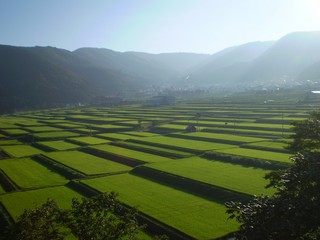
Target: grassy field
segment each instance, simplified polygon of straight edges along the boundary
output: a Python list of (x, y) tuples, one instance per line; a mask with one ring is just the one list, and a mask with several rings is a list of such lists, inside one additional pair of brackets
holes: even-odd
[(117, 146), (118, 146), (130, 149), (134, 149), (140, 151), (153, 153), (154, 154), (158, 154), (164, 156), (171, 156), (175, 158), (177, 157), (178, 158), (187, 157), (191, 155), (192, 154), (181, 151), (164, 148), (146, 145), (144, 144), (133, 143), (131, 142), (122, 141), (122, 142), (113, 143)]
[(64, 140), (58, 140), (56, 141), (44, 141), (38, 142), (38, 144), (52, 149), (55, 150), (61, 151), (73, 149), (81, 147), (78, 145), (63, 141)]
[(67, 208), (71, 206), (71, 198), (79, 198), (83, 197), (80, 194), (69, 188), (64, 186), (59, 186), (57, 187), (52, 187), (28, 191), (16, 192), (8, 194), (0, 195), (0, 199), (2, 203), (13, 219), (15, 219), (22, 213), (24, 209), (28, 208), (31, 209), (42, 204), (49, 198), (56, 200), (59, 205), (63, 208)]
[[(312, 108), (307, 104), (293, 102), (289, 104), (288, 99), (279, 103), (266, 104), (262, 95), (258, 103), (242, 96), (218, 100), (214, 97), (197, 103), (179, 104), (171, 106), (147, 107), (138, 104), (114, 107), (86, 107), (55, 109), (17, 113), (11, 116), (0, 116), (0, 168), (4, 173), (0, 186), (0, 201), (14, 218), (27, 207), (31, 207), (44, 202), (48, 197), (56, 199), (65, 207), (69, 206), (71, 197), (81, 195), (66, 186), (68, 181), (81, 179), (83, 183), (100, 191), (115, 191), (119, 193), (120, 200), (131, 206), (137, 206), (140, 211), (152, 217), (155, 222), (160, 222), (191, 236), (196, 239), (216, 239), (238, 229), (236, 222), (228, 221), (223, 203), (224, 199), (239, 198), (244, 195), (265, 194), (273, 194), (275, 190), (263, 188), (269, 182), (263, 178), (268, 169), (277, 169), (291, 162), (288, 153), (283, 148), (288, 140), (286, 137), (293, 133), (289, 124), (292, 120), (304, 119)], [(18, 186), (13, 192), (5, 192), (7, 178)], [(196, 125), (196, 132), (186, 133), (185, 129), (190, 124)], [(44, 157), (29, 157), (42, 153)]]
[(54, 172), (40, 164), (29, 158), (22, 158), (16, 159), (4, 160), (0, 161), (0, 167), (12, 181), (16, 183), (19, 187), (23, 189), (30, 188), (36, 188), (48, 186), (52, 186), (66, 184), (68, 180), (62, 176)]
[(233, 148), (235, 149), (230, 149), (214, 150), (221, 153), (234, 155), (247, 157), (256, 158), (267, 160), (282, 162), (291, 163), (290, 156), (291, 158), (292, 154), (280, 153), (276, 152), (259, 150), (243, 148)]
[(74, 137), (79, 136), (79, 134), (71, 132), (66, 131), (62, 131), (58, 132), (59, 131), (55, 132), (48, 132), (38, 133), (34, 134), (34, 138), (35, 137), (38, 139), (51, 139), (60, 138), (65, 139), (63, 138)]
[(6, 140), (0, 139), (0, 146), (3, 145), (17, 145), (24, 144), (18, 140), (14, 139), (10, 140)]
[(1, 130), (8, 136), (15, 135), (24, 135), (29, 134), (29, 132), (25, 130), (17, 128), (14, 128), (10, 129), (5, 129)]
[(148, 167), (187, 178), (192, 179), (213, 185), (239, 192), (253, 195), (256, 194), (273, 194), (275, 190), (263, 188), (269, 183), (263, 177), (270, 171), (249, 167), (244, 167), (240, 165), (225, 163), (217, 161), (211, 161), (197, 157), (193, 157), (191, 158), (186, 158), (171, 162), (156, 163), (147, 165)]
[(127, 166), (105, 159), (97, 157), (92, 155), (77, 151), (62, 151), (60, 152), (55, 152), (45, 153), (44, 155), (62, 164), (88, 175), (120, 172), (125, 171), (129, 171), (131, 168)]
[(40, 150), (29, 145), (10, 145), (8, 146), (1, 146), (0, 149), (13, 158), (18, 158), (23, 157), (30, 156), (43, 153), (44, 152)]
[(69, 138), (69, 140), (73, 140), (71, 141), (84, 145), (93, 145), (107, 143), (111, 141), (95, 137), (86, 136), (84, 137), (79, 137), (73, 138)]
[(33, 132), (48, 132), (57, 131), (61, 131), (61, 129), (59, 128), (54, 127), (50, 126), (33, 126), (31, 127), (32, 126), (24, 128), (28, 131)]
[(165, 136), (159, 136), (154, 137), (150, 137), (141, 139), (139, 139), (139, 143), (144, 143), (148, 145), (153, 144), (164, 147), (167, 147), (172, 149), (177, 148), (175, 149), (194, 151), (198, 152), (211, 150), (220, 149), (239, 148), (237, 147), (239, 146), (235, 145), (218, 143), (203, 141), (178, 138), (171, 137)]
[(241, 146), (245, 147), (249, 147), (247, 148), (254, 147), (260, 147), (265, 148), (271, 150), (271, 151), (276, 149), (280, 150), (284, 150), (284, 148), (288, 145), (284, 142), (270, 141), (264, 141), (260, 142), (248, 143)]
[(107, 145), (98, 145), (90, 147), (90, 148), (101, 151), (128, 158), (145, 162), (152, 162), (167, 161), (171, 161), (171, 159), (164, 157), (158, 156), (156, 155), (133, 150), (121, 147), (109, 145), (105, 144)]
[(117, 191), (119, 194), (119, 199), (130, 206), (138, 206), (139, 210), (148, 215), (157, 219), (162, 222), (179, 230), (197, 239), (213, 239), (219, 237), (236, 230), (238, 226), (235, 222), (227, 220), (226, 210), (225, 206), (201, 198), (148, 180), (128, 174), (127, 174), (84, 180), (84, 183), (103, 192), (108, 191)]

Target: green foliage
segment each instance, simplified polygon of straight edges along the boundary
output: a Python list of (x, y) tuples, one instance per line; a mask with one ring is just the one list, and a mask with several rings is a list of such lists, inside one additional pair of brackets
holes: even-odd
[(47, 202), (33, 210), (26, 209), (21, 216), (19, 216), (15, 224), (11, 226), (3, 238), (3, 239), (22, 240), (33, 240), (50, 239), (57, 240), (64, 239), (67, 233), (61, 230), (63, 226), (59, 219), (60, 213), (61, 215), (61, 210), (58, 206), (54, 200), (48, 199)]
[(64, 221), (73, 234), (80, 240), (101, 240), (99, 239), (117, 240), (127, 236), (127, 239), (136, 239), (135, 235), (137, 234), (139, 229), (136, 218), (136, 210), (126, 210), (123, 206), (117, 199), (117, 195), (113, 192), (108, 195), (101, 195), (96, 198), (89, 199), (83, 198), (80, 202), (77, 198), (72, 200), (72, 207), (70, 211), (67, 211)]
[(320, 140), (320, 112), (312, 112), (310, 115), (309, 119), (301, 121), (298, 121), (293, 123), (294, 129), (295, 134), (292, 136), (293, 140), (289, 145), (288, 148), (289, 149), (296, 152), (305, 152), (314, 150), (318, 150), (319, 152)]
[(33, 210), (26, 209), (18, 219), (14, 225), (10, 226), (3, 239), (22, 240), (35, 240), (46, 239), (57, 240), (64, 239), (70, 232), (80, 240), (96, 240), (105, 239), (116, 240), (125, 238), (130, 240), (137, 239), (136, 235), (141, 228), (138, 224), (136, 217), (137, 211), (133, 209), (127, 210), (117, 199), (117, 195), (113, 192), (109, 194), (102, 194), (91, 199), (83, 198), (81, 200), (74, 198), (72, 202), (71, 210), (63, 210), (58, 206), (54, 200), (48, 199), (47, 202)]
[(319, 125), (316, 124), (320, 115), (319, 113), (313, 113), (310, 119), (295, 124), (295, 128), (296, 134), (293, 136), (294, 140), (289, 148), (301, 151), (304, 154), (298, 153), (292, 158), (293, 163), (288, 169), (270, 174), (266, 177), (270, 180), (269, 186), (276, 188), (278, 191), (273, 197), (263, 196), (255, 197), (250, 203), (231, 202), (226, 203), (231, 219), (236, 218), (237, 221), (241, 223), (240, 230), (237, 235), (239, 239), (318, 239), (320, 231), (320, 164), (319, 160), (320, 158), (319, 146), (320, 136), (315, 132), (319, 131)]

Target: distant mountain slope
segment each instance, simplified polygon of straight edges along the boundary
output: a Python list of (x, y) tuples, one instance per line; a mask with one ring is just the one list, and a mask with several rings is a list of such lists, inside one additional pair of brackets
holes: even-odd
[(298, 32), (296, 33), (292, 33), (285, 36), (280, 39), (251, 64), (250, 68), (246, 72), (241, 79), (242, 80), (251, 83), (256, 82), (263, 83), (261, 82), (279, 81), (289, 79), (294, 79), (305, 69), (320, 60), (320, 32)]
[(40, 58), (27, 48), (23, 48), (4, 46), (0, 46), (0, 110), (4, 111), (16, 108), (27, 108), (31, 106), (35, 106), (42, 107), (52, 103), (57, 104), (65, 102), (71, 102), (80, 101), (80, 99), (85, 99), (87, 96), (85, 89), (89, 86), (85, 85), (84, 79), (67, 70), (53, 64), (46, 60)]
[(88, 61), (93, 65), (99, 68), (108, 70), (112, 70), (117, 71), (129, 76), (133, 81), (142, 83), (143, 84), (155, 84), (161, 82), (167, 82), (172, 80), (177, 76), (177, 72), (171, 68), (164, 65), (160, 64), (152, 59), (148, 59), (138, 56), (138, 54), (116, 52), (108, 49), (88, 48), (81, 48), (73, 52), (80, 58), (84, 59)]
[(195, 84), (204, 84), (206, 85), (229, 82), (239, 78), (246, 69), (249, 63), (262, 54), (275, 42), (269, 41), (267, 42), (255, 42), (249, 43), (242, 45), (228, 48), (217, 53), (212, 55), (208, 60), (207, 58), (207, 63), (190, 74), (192, 76), (187, 80)]
[(63, 104), (87, 101), (95, 95), (104, 94), (115, 94), (122, 91), (127, 88), (134, 86), (125, 75), (112, 71), (107, 71), (93, 66), (88, 62), (65, 50), (48, 47), (36, 47), (30, 48), (6, 46), (0, 46), (0, 112), (4, 112), (16, 109), (24, 109), (34, 107), (58, 106)]
[(134, 55), (152, 62), (157, 63), (167, 68), (169, 68), (179, 73), (180, 74), (184, 74), (191, 71), (196, 67), (209, 59), (210, 59), (211, 55), (207, 54), (187, 53), (169, 53), (153, 54), (138, 52), (128, 52), (125, 54), (129, 54)]
[(232, 86), (238, 88), (242, 86), (245, 88), (252, 86), (283, 86), (291, 84), (301, 84), (300, 80), (307, 80), (306, 78), (320, 79), (317, 62), (320, 62), (320, 32), (295, 32), (287, 35), (275, 42), (258, 42), (250, 43), (234, 47), (225, 51), (220, 52), (211, 56), (214, 59), (190, 74), (185, 80), (180, 82), (199, 85), (212, 86)]
[(148, 88), (152, 86), (176, 86), (180, 88), (184, 86), (203, 87), (213, 86), (237, 90), (249, 87), (286, 86), (320, 82), (320, 32), (299, 32), (289, 34), (274, 42), (254, 42), (227, 48), (213, 55), (188, 53), (175, 53), (153, 54), (138, 52), (118, 52), (106, 49), (90, 48), (82, 48), (72, 52), (52, 47), (17, 47), (0, 45), (0, 112), (10, 111), (14, 109), (36, 108), (50, 106), (58, 106), (68, 103), (74, 103), (88, 101), (98, 95), (117, 95)]
[(309, 80), (311, 81), (320, 83), (320, 61), (313, 64), (305, 69), (298, 75), (297, 79), (305, 82)]

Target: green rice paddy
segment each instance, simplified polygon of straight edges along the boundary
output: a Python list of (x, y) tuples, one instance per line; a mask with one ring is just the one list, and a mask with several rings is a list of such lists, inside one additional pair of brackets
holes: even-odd
[(74, 169), (87, 175), (120, 172), (125, 171), (129, 171), (131, 168), (127, 166), (105, 159), (97, 157), (92, 155), (77, 151), (62, 151), (60, 152), (55, 152), (45, 153), (44, 155), (62, 164)]
[(0, 161), (0, 169), (5, 172), (8, 177), (22, 189), (31, 188), (36, 188), (48, 186), (62, 185), (67, 183), (67, 179), (53, 171), (47, 168), (33, 160), (29, 158), (22, 158), (16, 159), (4, 160)]
[[(127, 205), (136, 207), (154, 221), (165, 225), (196, 239), (216, 239), (236, 231), (239, 226), (233, 221), (227, 221), (226, 209), (222, 202), (223, 198), (203, 193), (202, 197), (196, 196), (183, 187), (176, 189), (171, 176), (185, 184), (192, 183), (208, 186), (227, 192), (234, 196), (262, 194), (274, 194), (275, 190), (264, 188), (268, 181), (263, 178), (268, 171), (259, 165), (252, 167), (252, 161), (266, 162), (275, 168), (290, 163), (290, 154), (283, 149), (292, 130), (289, 122), (307, 117), (310, 106), (302, 104), (296, 105), (283, 103), (270, 105), (255, 103), (249, 105), (237, 102), (232, 103), (228, 102), (214, 103), (194, 103), (157, 107), (147, 107), (139, 105), (121, 106), (115, 108), (93, 107), (84, 107), (71, 109), (55, 109), (15, 114), (14, 116), (0, 116), (0, 167), (3, 179), (0, 178), (0, 202), (14, 219), (26, 208), (32, 208), (50, 198), (56, 199), (62, 207), (69, 207), (71, 198), (86, 195), (90, 188), (100, 191), (115, 191), (119, 193), (119, 199)], [(185, 129), (190, 124), (195, 125), (197, 131), (186, 133)], [(9, 192), (6, 183), (15, 184), (14, 189)], [(221, 162), (225, 159), (229, 159), (231, 154), (234, 163)], [(236, 164), (237, 159), (243, 160), (247, 158), (251, 161), (241, 161), (241, 165)], [(146, 175), (154, 172), (159, 173), (160, 177)], [(161, 177), (170, 176), (165, 184)], [(144, 234), (142, 239), (149, 238)], [(206, 156), (214, 159), (205, 159)]]
[(40, 150), (29, 145), (9, 145), (7, 146), (1, 146), (0, 149), (3, 151), (8, 155), (13, 158), (17, 158), (29, 156), (35, 155), (43, 153), (44, 152)]
[(235, 222), (227, 219), (225, 206), (172, 188), (129, 174), (124, 174), (85, 180), (84, 183), (102, 192), (109, 191), (117, 191), (119, 194), (119, 199), (130, 206), (138, 206), (139, 210), (148, 215), (197, 239), (212, 239), (223, 236), (227, 232), (231, 232), (237, 230), (238, 226)]

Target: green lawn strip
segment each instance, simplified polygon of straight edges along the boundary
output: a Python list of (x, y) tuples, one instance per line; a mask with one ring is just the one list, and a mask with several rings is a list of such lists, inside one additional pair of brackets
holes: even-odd
[(50, 132), (38, 133), (34, 134), (34, 138), (35, 137), (39, 139), (49, 139), (60, 138), (75, 137), (79, 136), (79, 134), (71, 132), (66, 131), (63, 131), (59, 132)]
[(15, 129), (2, 129), (2, 130), (5, 134), (9, 136), (12, 135), (25, 135), (30, 133), (28, 131), (17, 128), (13, 128)]
[(130, 206), (137, 206), (140, 211), (156, 219), (197, 239), (212, 239), (217, 238), (237, 230), (238, 226), (235, 221), (227, 220), (226, 210), (225, 206), (166, 186), (129, 174), (121, 174), (111, 176), (92, 179), (84, 180), (82, 182), (102, 192), (111, 191), (115, 191), (119, 193), (119, 200)]
[(221, 152), (221, 153), (234, 155), (261, 159), (275, 161), (289, 163), (291, 163), (291, 160), (289, 159), (292, 155), (291, 154), (274, 152), (270, 151), (257, 150), (253, 149), (243, 148), (235, 148), (231, 149), (227, 149), (215, 150), (217, 152)]
[(38, 144), (47, 147), (51, 148), (51, 149), (60, 151), (74, 149), (78, 148), (81, 146), (72, 143), (66, 142), (62, 140), (59, 140), (55, 141), (40, 141), (36, 143)]
[(128, 131), (132, 129), (132, 127), (130, 126), (123, 126), (107, 124), (98, 125), (97, 124), (90, 126), (92, 129), (104, 132), (113, 132), (124, 131)]
[[(234, 122), (255, 122), (255, 119), (241, 118), (234, 119), (230, 119), (230, 117), (201, 117), (199, 120), (199, 121), (212, 122), (223, 122), (225, 124), (226, 122), (230, 124), (232, 120), (232, 124)], [(198, 120), (194, 120), (192, 120), (195, 122)]]
[(101, 151), (113, 154), (114, 155), (120, 156), (128, 158), (145, 162), (150, 162), (169, 161), (173, 161), (169, 158), (163, 157), (152, 154), (147, 153), (133, 150), (122, 147), (115, 146), (106, 144), (102, 145), (98, 145), (88, 147), (94, 149)]
[(10, 178), (12, 180), (20, 187), (24, 189), (25, 188), (32, 188), (48, 186), (61, 185), (67, 183), (68, 180), (62, 176), (52, 171), (40, 164), (29, 158), (22, 158), (20, 159), (14, 159), (4, 160), (0, 161), (0, 167)]
[(62, 151), (60, 152), (56, 152), (44, 153), (45, 156), (71, 168), (88, 175), (119, 172), (128, 171), (132, 168), (109, 160), (94, 156), (93, 155), (77, 151)]
[(264, 138), (251, 137), (243, 136), (228, 134), (215, 133), (201, 132), (193, 132), (189, 133), (177, 133), (172, 136), (179, 137), (188, 138), (197, 140), (212, 141), (217, 141), (217, 142), (222, 141), (229, 142), (230, 140), (230, 143), (235, 142), (235, 144), (240, 143), (259, 142), (267, 140)]
[(154, 137), (151, 137), (139, 139), (139, 141), (133, 141), (135, 142), (144, 143), (148, 145), (156, 144), (157, 146), (166, 147), (170, 149), (184, 150), (195, 151), (206, 151), (210, 150), (221, 149), (238, 148), (238, 146), (236, 145), (218, 143), (203, 141), (178, 138), (163, 136), (158, 136)]
[(68, 123), (66, 120), (62, 119), (47, 119), (45, 120), (40, 120), (39, 122), (46, 124), (56, 124), (56, 125)]
[(131, 135), (141, 137), (148, 137), (155, 136), (159, 136), (159, 134), (154, 133), (150, 132), (140, 131), (133, 131), (129, 132), (123, 132), (123, 134)]
[(212, 127), (218, 126), (222, 127), (222, 126), (230, 128), (236, 128), (255, 129), (259, 129), (263, 130), (268, 129), (272, 130), (279, 129), (289, 130), (292, 126), (288, 124), (281, 124), (261, 123), (257, 123), (249, 122), (251, 123), (243, 122), (238, 122), (232, 121), (232, 119), (231, 118), (229, 122), (207, 121), (185, 121), (181, 120), (177, 121), (174, 121), (173, 124), (184, 125), (186, 126), (191, 123), (196, 125), (197, 126), (208, 126), (206, 127), (214, 126)]
[(121, 140), (136, 139), (140, 139), (141, 137), (130, 135), (119, 133), (101, 133), (103, 134), (98, 134), (95, 136), (99, 137), (113, 141)]
[(99, 117), (87, 115), (74, 115), (72, 116), (67, 116), (66, 119), (69, 120), (77, 120), (83, 122), (97, 122), (101, 123), (103, 122), (105, 123), (116, 122), (128, 120), (128, 119), (119, 118), (105, 117)]
[(101, 144), (110, 142), (109, 140), (98, 138), (96, 137), (87, 136), (83, 137), (70, 138), (67, 140), (72, 140), (70, 141), (81, 144), (90, 145)]
[(240, 127), (245, 127), (250, 129), (250, 128), (254, 129), (255, 128), (260, 129), (258, 128), (264, 129), (268, 129), (272, 130), (279, 129), (283, 129), (288, 130), (292, 128), (293, 127), (289, 124), (282, 124), (262, 123), (236, 123), (236, 127), (238, 125)]
[(14, 139), (10, 140), (0, 139), (0, 146), (7, 145), (17, 145), (24, 144), (18, 140)]
[(2, 123), (9, 124), (9, 125), (13, 124), (14, 125), (16, 124), (20, 126), (26, 126), (43, 125), (36, 120), (34, 119), (25, 118), (22, 116), (20, 117), (1, 117), (0, 119), (1, 127), (2, 129)]
[(67, 123), (60, 123), (53, 125), (56, 127), (61, 128), (74, 129), (78, 128), (82, 128), (86, 125), (82, 124), (77, 124), (69, 123), (65, 122)]
[(30, 127), (23, 128), (26, 129), (27, 131), (34, 132), (48, 132), (57, 131), (61, 131), (61, 129), (55, 127), (49, 126), (34, 126)]
[(153, 129), (158, 130), (173, 130), (182, 131), (186, 129), (187, 125), (183, 125), (171, 124), (164, 124), (157, 126)]
[(169, 173), (191, 179), (225, 188), (239, 192), (253, 195), (268, 194), (273, 194), (275, 190), (263, 188), (268, 184), (268, 181), (263, 178), (269, 171), (261, 169), (249, 167), (216, 161), (211, 161), (197, 157), (193, 157), (191, 158), (181, 159), (176, 161), (159, 163), (154, 163), (146, 165), (146, 167), (152, 168)]
[(291, 133), (288, 132), (276, 131), (272, 130), (268, 131), (269, 130), (255, 130), (245, 129), (233, 128), (235, 129), (229, 128), (224, 128), (226, 127), (218, 128), (209, 128), (205, 127), (207, 128), (202, 129), (202, 131), (209, 132), (222, 132), (234, 134), (238, 134), (250, 136), (260, 136), (268, 136), (276, 138), (283, 135), (287, 135)]
[(272, 150), (273, 149), (278, 149), (283, 150), (287, 145), (288, 144), (284, 142), (274, 141), (264, 141), (260, 142), (248, 143), (241, 146), (250, 148), (251, 146), (255, 147), (259, 147), (268, 148)]
[(0, 196), (1, 202), (14, 220), (27, 208), (32, 209), (42, 204), (49, 198), (53, 199), (63, 208), (69, 208), (71, 205), (71, 199), (75, 197), (80, 198), (82, 197), (79, 193), (67, 187), (63, 186), (56, 187), (52, 187), (34, 190), (18, 192), (4, 194)]
[[(114, 126), (128, 126), (132, 127), (137, 126), (139, 122), (139, 118), (135, 119), (137, 120), (129, 120), (118, 122), (113, 123)], [(145, 122), (143, 119), (142, 122)], [(131, 118), (131, 115), (130, 116)]]
[(149, 151), (154, 152), (155, 155), (158, 151), (160, 156), (161, 154), (159, 153), (162, 153), (175, 156), (178, 157), (186, 157), (190, 156), (190, 153), (188, 153), (181, 151), (164, 148), (153, 146), (142, 144), (130, 142), (122, 141), (123, 142), (118, 142), (113, 144), (115, 145), (127, 148), (133, 148), (138, 150), (139, 151)]
[(23, 157), (30, 156), (43, 153), (43, 151), (28, 145), (11, 145), (7, 146), (0, 146), (0, 150), (1, 148), (5, 153), (14, 158), (18, 158)]
[(1, 118), (0, 121), (1, 129), (14, 129), (18, 127), (13, 123), (11, 123), (1, 122)]
[(72, 131), (78, 133), (87, 135), (92, 134), (98, 133), (99, 131), (87, 128), (75, 128), (73, 129), (72, 130)]

